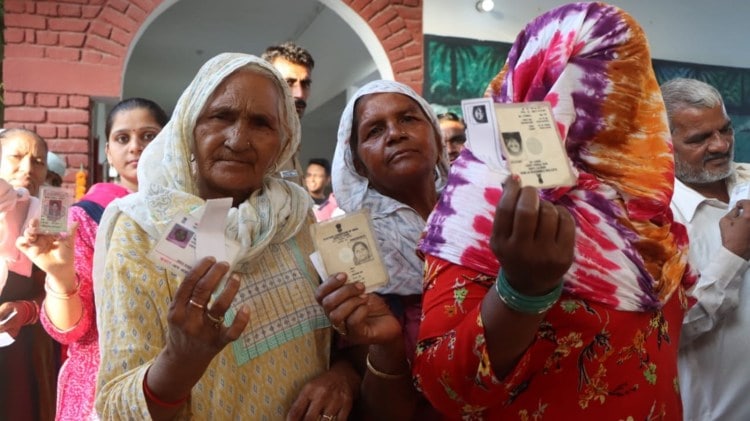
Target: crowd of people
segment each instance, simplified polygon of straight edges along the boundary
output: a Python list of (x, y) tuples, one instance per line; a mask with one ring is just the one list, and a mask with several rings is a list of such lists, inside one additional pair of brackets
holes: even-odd
[[(734, 162), (734, 130), (720, 93), (706, 82), (678, 77), (658, 86), (643, 29), (627, 12), (604, 3), (573, 3), (535, 17), (519, 34), (500, 73), (489, 84), (486, 95), (498, 104), (549, 101), (575, 180), (573, 185), (540, 189), (521, 185), (519, 176), (489, 164), (465, 145), (467, 125), (456, 112), (436, 114), (428, 102), (405, 84), (380, 79), (366, 84), (351, 97), (342, 113), (332, 165), (327, 158), (311, 158), (303, 174), (299, 159), (302, 119), (309, 98), (314, 62), (309, 52), (291, 42), (272, 46), (261, 56), (226, 52), (207, 60), (181, 95), (170, 117), (152, 100), (131, 97), (116, 104), (108, 114), (104, 155), (118, 175), (116, 182), (95, 184), (68, 210), (68, 232), (50, 233), (41, 229), (40, 187), (61, 185), (67, 166), (34, 131), (15, 127), (0, 132), (0, 410), (0, 420), (170, 419), (413, 420), (433, 419), (546, 420), (578, 419), (741, 420), (750, 417), (745, 398), (744, 330), (750, 321), (744, 282), (750, 280), (750, 166)], [(377, 245), (352, 238), (350, 249), (355, 266), (380, 255), (389, 280), (372, 293), (343, 273), (325, 274), (314, 261), (314, 224), (365, 210)], [(519, 139), (507, 139), (507, 153), (523, 148)]]

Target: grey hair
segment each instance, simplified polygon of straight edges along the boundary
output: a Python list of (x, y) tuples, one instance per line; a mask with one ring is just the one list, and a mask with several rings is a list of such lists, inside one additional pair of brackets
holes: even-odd
[(663, 83), (660, 87), (665, 105), (669, 122), (670, 132), (674, 130), (672, 121), (674, 113), (686, 108), (713, 108), (723, 104), (723, 100), (721, 95), (717, 89), (706, 83), (695, 79), (683, 78), (676, 78)]

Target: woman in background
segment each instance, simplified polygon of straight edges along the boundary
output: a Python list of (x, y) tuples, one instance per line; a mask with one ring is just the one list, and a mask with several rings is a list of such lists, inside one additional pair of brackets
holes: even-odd
[(109, 165), (117, 171), (119, 178), (116, 183), (100, 183), (93, 185), (84, 197), (69, 210), (69, 224), (74, 227), (71, 236), (67, 238), (48, 235), (37, 235), (38, 222), (34, 222), (18, 246), (40, 267), (47, 272), (46, 294), (41, 313), (41, 321), (46, 331), (57, 341), (68, 346), (68, 357), (60, 371), (58, 385), (56, 419), (63, 420), (83, 420), (97, 417), (93, 406), (99, 360), (98, 338), (93, 291), (92, 268), (95, 238), (102, 212), (110, 202), (138, 190), (137, 168), (141, 154), (167, 122), (168, 116), (155, 102), (141, 98), (131, 98), (119, 102), (108, 115), (105, 126), (106, 141), (105, 152)]

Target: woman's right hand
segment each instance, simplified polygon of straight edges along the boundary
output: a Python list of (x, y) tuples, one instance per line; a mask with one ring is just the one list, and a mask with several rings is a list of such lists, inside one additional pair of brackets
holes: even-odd
[(490, 243), (490, 247), (500, 262), (512, 287), (523, 294), (534, 296), (544, 295), (559, 285), (561, 279), (573, 262), (575, 239), (575, 222), (569, 211), (563, 207), (554, 205), (550, 202), (540, 199), (537, 189), (530, 187), (521, 187), (516, 179), (509, 177), (505, 184), (502, 197), (497, 206)]
[(167, 318), (169, 324), (166, 349), (174, 358), (186, 363), (192, 362), (208, 364), (226, 345), (240, 337), (249, 321), (249, 311), (245, 305), (240, 309), (230, 326), (224, 326), (224, 316), (239, 289), (240, 279), (237, 274), (231, 274), (224, 289), (213, 302), (209, 303), (212, 294), (219, 285), (222, 278), (229, 270), (229, 265), (225, 262), (216, 262), (211, 256), (200, 260), (187, 275), (178, 288), (170, 305)]
[(49, 275), (56, 279), (69, 281), (71, 285), (61, 287), (57, 285), (55, 289), (63, 291), (73, 289), (75, 282), (74, 253), (75, 239), (78, 227), (77, 223), (72, 224), (68, 233), (48, 234), (41, 233), (39, 229), (39, 219), (33, 218), (20, 237), (16, 241), (16, 247), (22, 252), (36, 265)]
[(385, 344), (398, 340), (402, 334), (401, 325), (392, 313), (383, 299), (375, 294), (365, 294), (365, 286), (361, 283), (346, 283), (347, 277), (343, 272), (331, 276), (317, 288), (315, 295), (335, 329), (352, 344)]

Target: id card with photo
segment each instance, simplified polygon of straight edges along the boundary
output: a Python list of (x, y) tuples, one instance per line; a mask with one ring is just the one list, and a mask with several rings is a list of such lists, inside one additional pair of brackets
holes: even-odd
[(340, 272), (346, 273), (348, 277), (348, 282), (362, 282), (366, 288), (366, 292), (371, 292), (387, 284), (388, 278), (372, 228), (368, 211), (363, 210), (315, 224), (311, 226), (311, 236), (323, 267), (321, 268), (325, 273), (320, 275), (324, 278), (328, 275)]
[(527, 103), (494, 104), (499, 133), (500, 144), (512, 174), (520, 176), (522, 185), (543, 188), (566, 186), (571, 186), (575, 184), (575, 177), (572, 170), (548, 102), (525, 102)]
[[(200, 221), (190, 214), (180, 214), (168, 224), (166, 229), (162, 233), (156, 245), (150, 252), (148, 256), (151, 261), (165, 268), (173, 273), (184, 277), (201, 258), (211, 255), (219, 261), (226, 261), (232, 265), (239, 251), (239, 243), (225, 238), (224, 231), (224, 223), (228, 209), (231, 205), (231, 199), (227, 203), (224, 199), (208, 200)], [(199, 236), (203, 238), (199, 242)], [(225, 245), (223, 251), (221, 245)]]
[(40, 232), (47, 234), (54, 234), (68, 231), (68, 209), (70, 205), (70, 195), (66, 189), (58, 187), (42, 186), (40, 190), (41, 216), (40, 214)]

